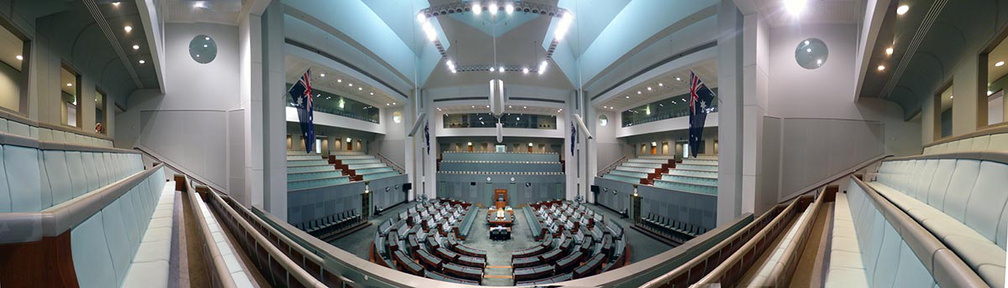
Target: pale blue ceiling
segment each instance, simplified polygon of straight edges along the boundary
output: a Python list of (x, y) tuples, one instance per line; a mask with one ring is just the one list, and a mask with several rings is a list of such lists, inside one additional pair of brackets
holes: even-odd
[(519, 26), (540, 16), (539, 14), (514, 12), (510, 15), (503, 13), (497, 13), (496, 17), (499, 19), (494, 20), (495, 15), (488, 13), (481, 13), (479, 16), (472, 13), (455, 13), (448, 16), (474, 28), (492, 37), (497, 38)]

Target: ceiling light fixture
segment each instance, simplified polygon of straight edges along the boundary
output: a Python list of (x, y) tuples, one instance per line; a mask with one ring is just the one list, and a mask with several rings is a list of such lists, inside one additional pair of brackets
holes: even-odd
[(349, 83), (348, 85), (349, 87), (353, 87), (353, 83)]
[(131, 26), (127, 25), (128, 26), (124, 26), (124, 31), (128, 33), (130, 33), (131, 32), (133, 28)]
[(361, 91), (362, 91), (362, 87), (358, 87), (358, 90)]
[(494, 67), (490, 67), (490, 72), (496, 72), (496, 68)]
[(478, 3), (473, 3), (472, 6), (472, 10), (475, 16), (476, 15), (480, 15), (482, 11), (482, 8), (480, 4)]
[(954, 95), (950, 95), (950, 99), (953, 99), (954, 97)]
[(680, 77), (675, 77), (676, 81), (682, 81)]
[(992, 95), (994, 93), (992, 91), (988, 90), (987, 93), (988, 96)]
[(337, 83), (342, 83), (342, 80), (341, 79), (337, 79)]
[(375, 92), (370, 92), (370, 96), (371, 94), (373, 97), (374, 93)]
[(144, 60), (139, 60), (138, 63), (140, 64), (144, 64), (147, 62)]
[(195, 1), (193, 5), (193, 8), (207, 8), (205, 1)]
[(1005, 63), (1005, 61), (999, 61), (995, 63), (995, 67), (1000, 67), (1004, 65)]
[(877, 68), (878, 71), (883, 71), (887, 68), (883, 65), (879, 65)]
[(888, 55), (892, 55), (894, 51), (894, 48), (892, 47), (888, 47), (887, 49), (886, 47), (885, 53)]
[(118, 7), (120, 4), (120, 2), (112, 2), (112, 5)]
[(324, 73), (320, 73), (320, 77), (326, 77), (326, 74)]
[(663, 87), (664, 86), (663, 83), (658, 83), (659, 88), (660, 87)]
[(652, 91), (652, 89), (649, 85), (646, 89), (649, 91)]
[(437, 40), (437, 35), (436, 31), (430, 22), (425, 22), (422, 27), (422, 28), (426, 35), (429, 40), (429, 41), (433, 42)]
[(565, 12), (561, 17), (556, 27), (554, 36), (557, 41), (562, 40), (570, 26), (573, 20), (573, 16), (569, 12)]
[(639, 95), (643, 94), (642, 93), (642, 92), (638, 90), (637, 93)]
[(16, 55), (16, 56), (15, 58), (20, 61), (21, 60), (23, 60), (23, 56), (21, 55)]
[(66, 86), (69, 87), (73, 86), (73, 84), (71, 83), (66, 83)]
[(805, 9), (807, 5), (806, 0), (784, 0), (784, 4), (787, 11), (794, 16), (799, 16)]
[(505, 72), (505, 68), (506, 67), (502, 66), (499, 68), (499, 71), (500, 73), (504, 73)]
[(136, 44), (132, 45), (133, 50), (139, 50), (140, 46)]
[(421, 23), (425, 23), (427, 18), (423, 12), (419, 13), (418, 13), (416, 17), (418, 22)]
[(631, 97), (628, 95), (626, 95), (625, 98), (628, 99)]
[(490, 3), (488, 7), (488, 12), (493, 15), (497, 13), (499, 8), (496, 3)]
[(903, 15), (907, 13), (909, 9), (909, 6), (907, 5), (902, 5), (897, 8), (896, 13), (899, 15)]
[(523, 74), (527, 74), (529, 73), (529, 69), (527, 67), (523, 67), (522, 70)]
[(510, 15), (511, 14), (514, 12), (515, 8), (513, 4), (511, 3), (509, 3), (505, 5), (505, 12)]
[(546, 60), (544, 60), (540, 63), (539, 67), (538, 72), (540, 75), (544, 73), (546, 69), (548, 64)]

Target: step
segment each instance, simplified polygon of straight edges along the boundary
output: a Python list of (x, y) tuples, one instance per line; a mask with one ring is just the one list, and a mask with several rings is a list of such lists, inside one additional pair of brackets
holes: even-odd
[(400, 175), (398, 172), (394, 171), (387, 171), (389, 172), (384, 172), (371, 174), (363, 175), (363, 180), (365, 181), (369, 181), (377, 179), (385, 178)]
[(343, 176), (341, 172), (337, 170), (333, 170), (329, 171), (314, 172), (300, 173), (288, 173), (287, 178), (288, 182), (289, 181), (316, 180), (328, 178), (341, 177)]
[(295, 160), (317, 160), (324, 159), (321, 155), (315, 154), (311, 155), (287, 155), (287, 159), (288, 161)]
[(615, 170), (619, 170), (633, 172), (650, 173), (654, 173), (656, 169), (652, 168), (645, 168), (635, 167), (619, 166), (615, 168)]
[(631, 158), (633, 159), (628, 159), (627, 163), (646, 163), (663, 164), (668, 163), (668, 159), (657, 159), (637, 158)]
[(676, 169), (690, 170), (701, 171), (711, 171), (715, 172), (718, 171), (718, 166), (704, 165), (681, 164), (680, 164), (676, 165)]
[(316, 166), (329, 165), (328, 161), (326, 160), (318, 159), (320, 160), (295, 160), (291, 161), (291, 160), (287, 161), (287, 167), (291, 167), (312, 166)]
[(305, 166), (287, 167), (287, 174), (299, 173), (316, 172), (320, 172), (339, 171), (332, 166), (334, 165), (328, 165), (309, 166)]
[(350, 170), (351, 169), (356, 170), (360, 169), (375, 168), (388, 167), (383, 163), (369, 163), (367, 164), (352, 164), (348, 165)]
[(660, 163), (649, 163), (631, 162), (627, 162), (620, 165), (624, 166), (633, 167), (650, 168), (652, 169), (659, 168), (665, 163), (658, 164)]
[(646, 178), (648, 174), (649, 173), (638, 172), (634, 172), (619, 170), (611, 170), (610, 173), (613, 174), (623, 176), (638, 178)]
[(341, 163), (344, 164), (348, 165), (357, 164), (365, 164), (380, 163), (382, 162), (377, 159), (373, 158), (368, 158), (370, 159), (340, 159)]
[(688, 176), (672, 175), (664, 174), (661, 179), (664, 180), (683, 183), (692, 184), (705, 185), (716, 186), (718, 181), (716, 178), (708, 178)]
[(716, 166), (718, 165), (718, 161), (714, 160), (709, 160), (689, 159), (684, 159), (682, 163), (682, 164), (695, 165), (705, 165)]
[(624, 182), (636, 184), (640, 184), (640, 178), (631, 177), (619, 175), (611, 174), (604, 174), (602, 178), (614, 180)]
[(348, 176), (342, 176), (340, 177), (312, 180), (292, 181), (288, 181), (287, 184), (288, 191), (308, 189), (324, 187), (337, 185), (350, 182)]
[(392, 168), (388, 167), (380, 167), (376, 168), (370, 168), (355, 170), (356, 175), (363, 175), (379, 173), (394, 171)]
[(717, 195), (717, 186), (702, 185), (676, 182), (659, 179), (654, 180), (654, 186), (657, 187), (680, 191), (698, 193), (713, 195)]
[(362, 159), (373, 159), (376, 157), (369, 155), (332, 155), (337, 159), (343, 160)]
[(706, 178), (710, 178), (717, 179), (719, 173), (712, 171), (705, 171), (689, 170), (681, 169), (677, 167), (676, 169), (671, 169), (666, 175), (686, 176)]

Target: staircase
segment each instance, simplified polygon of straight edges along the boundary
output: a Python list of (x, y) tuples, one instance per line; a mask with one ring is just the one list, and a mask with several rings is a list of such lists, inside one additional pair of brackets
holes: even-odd
[(348, 176), (351, 181), (367, 181), (399, 175), (400, 173), (387, 165), (373, 155), (367, 155), (361, 152), (338, 152), (329, 156), (327, 163), (332, 165), (344, 172), (343, 174)]
[(602, 175), (603, 178), (636, 184), (651, 184), (654, 179), (661, 177), (662, 173), (668, 172), (670, 168), (676, 167), (673, 158), (666, 156), (648, 155), (629, 159), (611, 170), (606, 174)]
[(661, 175), (659, 179), (654, 179), (653, 186), (680, 191), (717, 195), (718, 169), (718, 160), (716, 156), (700, 156), (698, 157), (685, 159), (673, 169)]
[(349, 177), (344, 175), (343, 171), (337, 169), (325, 159), (322, 155), (300, 151), (287, 151), (287, 187), (288, 191), (304, 190), (336, 185), (350, 182)]

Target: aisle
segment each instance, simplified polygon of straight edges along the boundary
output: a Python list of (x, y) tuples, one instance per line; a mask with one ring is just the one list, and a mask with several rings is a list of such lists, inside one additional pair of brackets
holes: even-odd
[(484, 208), (477, 211), (478, 214), (470, 232), (470, 237), (464, 242), (469, 246), (487, 251), (487, 267), (484, 271), (484, 279), (481, 284), (488, 286), (514, 286), (513, 271), (511, 264), (511, 252), (518, 250), (527, 248), (537, 244), (530, 235), (527, 225), (521, 225), (525, 223), (525, 218), (521, 210), (516, 210), (514, 223), (516, 223), (512, 229), (512, 239), (505, 241), (493, 241), (489, 239), (488, 227), (486, 217), (487, 209)]

